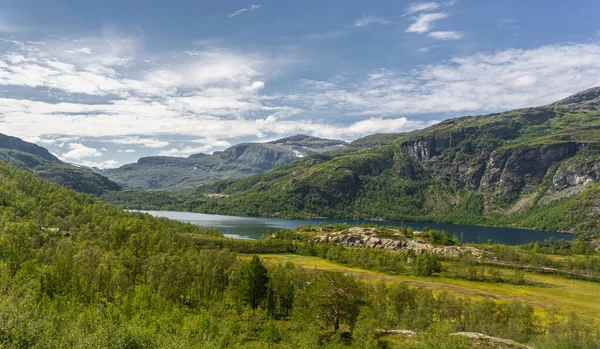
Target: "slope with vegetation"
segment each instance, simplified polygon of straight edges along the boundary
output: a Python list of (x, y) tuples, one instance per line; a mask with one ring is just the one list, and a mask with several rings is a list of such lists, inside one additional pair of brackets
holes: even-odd
[[(521, 345), (511, 340), (543, 348), (552, 346), (598, 348), (598, 335), (592, 319), (583, 311), (592, 307), (580, 306), (568, 317), (544, 316), (534, 306), (517, 300), (497, 301), (414, 287), (395, 279), (385, 283), (363, 282), (346, 273), (330, 270), (324, 272), (299, 268), (290, 263), (270, 264), (256, 257), (237, 256), (234, 251), (264, 251), (289, 248), (300, 254), (319, 255), (339, 261), (352, 255), (351, 261), (363, 263), (363, 268), (374, 268), (395, 266), (411, 270), (424, 280), (435, 279), (447, 267), (426, 253), (412, 259), (407, 255), (382, 251), (348, 249), (338, 246), (296, 242), (290, 232), (262, 241), (225, 240), (214, 231), (139, 213), (124, 212), (90, 197), (36, 178), (31, 174), (0, 163), (0, 342), (0, 346), (12, 348), (199, 348), (294, 348), (389, 347), (424, 348), (439, 347), (468, 348), (472, 337), (479, 341), (486, 337), (475, 335), (451, 335), (456, 332), (476, 332), (503, 338), (493, 340), (507, 348)], [(414, 333), (409, 339), (396, 333)]]
[[(451, 119), (425, 129), (403, 134), (374, 135), (355, 141), (342, 153), (309, 156), (262, 174), (242, 179), (221, 181), (201, 186), (184, 200), (179, 209), (235, 215), (295, 217), (322, 217), (430, 221), (456, 223), (510, 226), (590, 234), (600, 233), (600, 88), (593, 88), (548, 106), (516, 110), (502, 113)], [(123, 204), (143, 203), (133, 192), (106, 199)]]
[(111, 179), (129, 189), (160, 189), (172, 192), (184, 192), (189, 191), (200, 185), (223, 179), (234, 179), (264, 172), (274, 168), (288, 163), (305, 156), (342, 149), (348, 144), (343, 141), (324, 139), (301, 135), (297, 135), (265, 143), (245, 143), (236, 145), (221, 152), (216, 152), (210, 155), (200, 153), (192, 155), (188, 158), (159, 156), (141, 158), (137, 163), (125, 165), (119, 168), (107, 170), (102, 173)]
[(116, 191), (120, 190), (120, 186), (105, 177), (86, 168), (77, 167), (63, 162), (50, 153), (46, 149), (31, 143), (26, 142), (18, 138), (0, 134), (0, 160), (9, 163), (18, 168), (32, 172), (38, 177), (51, 181), (62, 186), (66, 186), (78, 191), (96, 195), (100, 195), (108, 191)]

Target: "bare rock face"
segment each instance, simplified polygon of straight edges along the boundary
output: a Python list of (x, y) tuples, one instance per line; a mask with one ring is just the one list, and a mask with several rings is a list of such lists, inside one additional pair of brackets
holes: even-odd
[[(373, 228), (364, 228), (354, 227), (342, 231), (316, 236), (311, 239), (315, 243), (334, 243), (347, 248), (372, 248), (390, 251), (402, 252), (413, 251), (418, 254), (424, 251), (430, 253), (456, 257), (465, 254), (470, 254), (481, 259), (483, 251), (472, 247), (464, 246), (453, 246), (437, 247), (420, 239), (407, 239), (402, 233), (398, 231), (394, 234), (394, 238), (384, 238), (375, 236)], [(415, 232), (417, 236), (420, 232)]]
[(556, 173), (553, 178), (553, 184), (556, 189), (562, 189), (582, 185), (587, 185), (595, 182), (600, 181), (600, 159), (594, 159), (592, 160), (583, 160), (571, 161), (567, 164), (561, 167)]
[(500, 195), (507, 195), (521, 193), (533, 189), (542, 182), (543, 178), (553, 164), (574, 155), (578, 149), (578, 144), (569, 142), (547, 145), (543, 145), (504, 149), (492, 153), (488, 162), (486, 170), (481, 181), (481, 189), (490, 191)]

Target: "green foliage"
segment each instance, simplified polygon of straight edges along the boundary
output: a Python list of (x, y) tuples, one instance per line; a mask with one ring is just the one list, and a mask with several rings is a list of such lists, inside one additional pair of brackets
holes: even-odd
[[(62, 186), (68, 187), (78, 191), (98, 196), (104, 193), (112, 191), (118, 191), (121, 189), (119, 185), (107, 179), (107, 178), (88, 169), (78, 167), (64, 163), (48, 153), (45, 149), (29, 143), (29, 145), (40, 149), (33, 149), (20, 143), (26, 143), (19, 140), (18, 149), (7, 149), (0, 147), (0, 162), (5, 162), (14, 166), (19, 169), (26, 170), (33, 173), (39, 178), (45, 179)], [(4, 137), (0, 133), (0, 138)]]
[(312, 317), (313, 321), (318, 321), (323, 329), (332, 326), (335, 333), (339, 330), (342, 323), (348, 324), (351, 328), (356, 321), (360, 311), (360, 306), (362, 303), (362, 291), (361, 287), (352, 277), (339, 272), (331, 271), (325, 271), (317, 275), (316, 279), (312, 282), (303, 290), (298, 295), (296, 307), (299, 312), (309, 313), (308, 317)]
[[(400, 284), (363, 283), (350, 276), (335, 272), (301, 270), (290, 263), (265, 266), (256, 256), (246, 263), (240, 261), (230, 249), (264, 251), (283, 249), (324, 257), (348, 264), (402, 273), (408, 262), (405, 254), (365, 249), (347, 249), (327, 244), (320, 245), (280, 239), (245, 242), (219, 238), (215, 231), (139, 213), (126, 212), (95, 200), (89, 196), (36, 179), (34, 175), (0, 164), (0, 329), (0, 346), (10, 348), (188, 348), (353, 347), (383, 347), (392, 345), (395, 339), (384, 332), (391, 329), (417, 330), (418, 336), (403, 342), (403, 347), (462, 347), (462, 340), (451, 335), (451, 331), (474, 331), (522, 342), (533, 342), (542, 347), (574, 347), (597, 348), (597, 327), (587, 320), (575, 316), (561, 317), (554, 315), (545, 320), (537, 317), (530, 306), (516, 302), (511, 303), (469, 299)], [(504, 259), (519, 258), (516, 248), (503, 252), (498, 244), (493, 246)], [(596, 261), (587, 255), (587, 264)], [(521, 249), (527, 255), (535, 252)]]
[(434, 230), (429, 230), (425, 233), (431, 243), (435, 245), (451, 246), (456, 245), (460, 245), (460, 242), (456, 236), (450, 236), (449, 232), (444, 231)]
[(421, 276), (431, 276), (442, 271), (442, 267), (437, 255), (428, 253), (427, 251), (422, 251), (416, 258), (414, 264), (414, 274)]
[[(274, 303), (272, 289), (268, 287), (270, 280), (267, 270), (260, 260), (258, 256), (254, 255), (251, 261), (246, 264), (242, 269), (240, 273), (239, 291), (243, 301), (253, 309), (256, 309), (267, 299), (267, 307), (272, 307)], [(269, 299), (266, 298), (270, 295)]]
[[(568, 105), (558, 104), (544, 107), (523, 109), (495, 114), (450, 119), (424, 129), (402, 134), (377, 134), (355, 141), (347, 150), (333, 154), (308, 156), (265, 173), (237, 180), (225, 180), (202, 186), (188, 195), (179, 196), (181, 203), (165, 202), (163, 207), (178, 210), (235, 215), (292, 218), (322, 217), (352, 219), (379, 219), (403, 221), (422, 221), (530, 228), (542, 230), (582, 233), (592, 236), (600, 231), (596, 204), (600, 198), (599, 184), (588, 186), (584, 192), (565, 190), (554, 182), (555, 175), (562, 170), (569, 170), (579, 176), (589, 176), (597, 181), (599, 175), (592, 169), (598, 158), (599, 122), (596, 98), (591, 105), (585, 98)], [(162, 200), (146, 198), (138, 200), (136, 207), (150, 206)], [(106, 196), (111, 203), (128, 204), (116, 196)], [(216, 193), (222, 196), (208, 196)]]

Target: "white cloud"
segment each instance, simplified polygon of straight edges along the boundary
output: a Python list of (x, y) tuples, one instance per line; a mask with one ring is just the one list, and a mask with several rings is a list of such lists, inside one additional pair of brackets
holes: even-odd
[(363, 27), (368, 26), (372, 24), (376, 24), (385, 25), (392, 23), (391, 22), (381, 17), (377, 16), (366, 16), (357, 20), (354, 24), (355, 27)]
[(212, 149), (212, 146), (208, 145), (203, 145), (205, 146), (197, 147), (193, 147), (187, 146), (183, 148), (179, 149), (180, 148), (174, 148), (160, 151), (159, 156), (180, 156), (180, 157), (192, 155), (193, 154), (204, 153)]
[(447, 62), (422, 66), (408, 73), (385, 70), (377, 71), (361, 81), (341, 82), (328, 81), (328, 88), (286, 97), (302, 104), (305, 109), (327, 113), (334, 111), (339, 114), (362, 115), (412, 115), (447, 112), (451, 113), (499, 111), (551, 103), (569, 95), (594, 86), (600, 86), (600, 44), (583, 44), (579, 45), (551, 45), (529, 50), (512, 49), (495, 52), (454, 58)]
[(533, 75), (528, 74), (517, 77), (514, 81), (514, 86), (519, 87), (528, 87), (532, 86), (536, 83), (537, 79), (538, 78), (534, 75)]
[(95, 157), (102, 156), (102, 153), (95, 148), (88, 147), (80, 143), (71, 143), (67, 146), (69, 150), (61, 155), (61, 159), (69, 159), (80, 160), (84, 158), (91, 157)]
[(340, 136), (353, 138), (375, 133), (387, 133), (404, 132), (422, 128), (428, 126), (432, 125), (438, 122), (437, 120), (429, 121), (418, 121), (410, 120), (405, 117), (398, 118), (392, 118), (388, 119), (378, 118), (371, 118), (356, 122), (338, 131)]
[(217, 139), (212, 137), (209, 137), (205, 138), (192, 140), (192, 143), (200, 143), (204, 145), (209, 145), (213, 148), (221, 148), (230, 147), (232, 144), (226, 141)]
[(142, 145), (146, 147), (153, 148), (162, 148), (168, 146), (169, 142), (154, 139), (146, 138), (142, 138), (135, 136), (131, 137), (123, 137), (123, 138), (107, 140), (107, 142), (128, 145)]
[(433, 45), (435, 46), (424, 47), (417, 49), (417, 52), (422, 53), (427, 53), (436, 48), (437, 46)]
[(432, 2), (417, 2), (419, 3), (414, 3), (410, 4), (406, 11), (409, 14), (420, 12), (433, 11), (437, 10), (440, 6), (438, 3)]
[(230, 18), (234, 18), (232, 17), (238, 16), (244, 13), (244, 12), (253, 11), (262, 7), (262, 5), (258, 5), (254, 4), (247, 8), (243, 8), (232, 13), (227, 16)]
[(137, 151), (133, 149), (128, 149), (122, 150), (124, 149), (118, 149), (117, 152), (120, 153), (134, 153)]
[(434, 31), (436, 32), (431, 32), (428, 34), (428, 38), (429, 37), (441, 40), (458, 40), (463, 38), (463, 34), (459, 32), (453, 31)]
[(80, 166), (81, 165), (88, 167), (93, 167), (103, 169), (115, 168), (119, 166), (119, 162), (115, 160), (111, 159), (108, 160), (96, 162), (87, 160), (81, 160), (77, 162)]
[[(586, 88), (600, 85), (600, 44), (545, 46), (528, 50), (508, 50), (457, 57), (444, 62), (416, 67), (410, 71), (376, 70), (367, 75), (343, 74), (327, 80), (300, 80), (284, 93), (270, 94), (264, 87), (272, 82), (284, 65), (261, 55), (245, 54), (222, 49), (196, 52), (192, 55), (180, 55), (181, 61), (155, 61), (147, 63), (132, 51), (127, 60), (118, 60), (107, 46), (78, 42), (73, 48), (22, 44), (0, 55), (0, 84), (37, 87), (44, 92), (38, 100), (33, 92), (29, 99), (19, 99), (4, 95), (0, 97), (0, 128), (2, 132), (26, 139), (37, 139), (65, 143), (66, 150), (56, 149), (83, 163), (78, 157), (93, 156), (99, 161), (105, 159), (93, 154), (103, 153), (93, 148), (83, 151), (78, 145), (101, 142), (121, 144), (123, 149), (137, 145), (159, 150), (164, 154), (183, 156), (227, 147), (235, 139), (267, 138), (298, 133), (334, 138), (352, 139), (374, 132), (408, 131), (429, 125), (432, 121), (420, 121), (408, 116), (433, 113), (467, 113), (504, 110), (549, 103)], [(64, 51), (90, 46), (93, 55), (68, 55)], [(129, 52), (123, 48), (114, 52)]]
[(430, 31), (433, 26), (434, 22), (448, 17), (448, 14), (443, 12), (439, 12), (435, 13), (430, 13), (422, 14), (414, 18), (414, 22), (406, 30), (406, 32), (423, 33)]
[(84, 48), (79, 48), (65, 51), (66, 53), (73, 54), (81, 54), (90, 55), (92, 54), (92, 50), (91, 49), (87, 47), (82, 47)]

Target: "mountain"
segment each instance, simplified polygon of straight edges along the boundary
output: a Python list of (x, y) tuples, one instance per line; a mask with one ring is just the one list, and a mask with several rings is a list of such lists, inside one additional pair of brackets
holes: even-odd
[(546, 230), (592, 233), (600, 232), (600, 93), (600, 88), (592, 88), (550, 105), (479, 116), (469, 116), (447, 120), (428, 128), (408, 133), (372, 135), (351, 143), (344, 152), (334, 155), (326, 153), (304, 157), (268, 172), (242, 179), (221, 181), (199, 187), (188, 199), (185, 208), (201, 212), (258, 216), (364, 218), (430, 221), (524, 227)]
[(176, 193), (189, 191), (202, 184), (208, 183), (223, 179), (234, 179), (265, 172), (303, 157), (345, 148), (348, 144), (343, 141), (317, 138), (303, 135), (297, 135), (265, 143), (245, 143), (236, 145), (221, 152), (216, 152), (211, 155), (205, 154), (194, 154), (187, 158), (158, 156), (141, 158), (137, 163), (125, 165), (116, 169), (104, 170), (103, 175), (129, 189), (160, 189)]
[(0, 160), (13, 165), (17, 168), (34, 173), (39, 178), (46, 179), (59, 185), (69, 187), (77, 191), (95, 195), (100, 195), (107, 191), (120, 190), (120, 186), (107, 178), (88, 169), (76, 166), (62, 162), (44, 148), (34, 144), (26, 142), (18, 138), (2, 134), (0, 134)]

